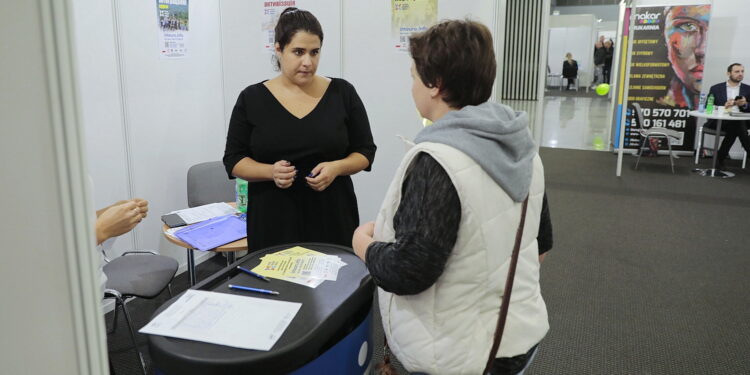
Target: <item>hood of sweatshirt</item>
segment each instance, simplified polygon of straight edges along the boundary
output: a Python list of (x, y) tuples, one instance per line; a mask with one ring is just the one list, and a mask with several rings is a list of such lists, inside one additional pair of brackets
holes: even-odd
[(477, 106), (467, 106), (459, 110), (451, 111), (429, 126), (420, 131), (415, 139), (415, 143), (426, 142), (442, 143), (458, 149), (473, 159), (516, 202), (522, 202), (528, 194), (531, 182), (533, 159), (537, 150), (528, 126), (528, 115), (524, 112), (517, 112), (507, 105), (491, 102), (486, 102)]

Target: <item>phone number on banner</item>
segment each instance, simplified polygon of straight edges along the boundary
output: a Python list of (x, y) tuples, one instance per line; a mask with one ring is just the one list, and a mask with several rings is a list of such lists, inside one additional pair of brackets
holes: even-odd
[(643, 108), (642, 111), (644, 117), (655, 117), (657, 118), (644, 119), (644, 127), (658, 127), (681, 128), (685, 128), (689, 111), (688, 109), (657, 108)]

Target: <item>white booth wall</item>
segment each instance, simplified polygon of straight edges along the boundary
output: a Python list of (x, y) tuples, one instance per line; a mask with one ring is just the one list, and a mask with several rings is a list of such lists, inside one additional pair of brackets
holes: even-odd
[[(159, 58), (156, 5), (153, 0), (124, 1), (74, 0), (74, 33), (82, 117), (86, 140), (89, 171), (95, 186), (93, 193), (96, 207), (102, 207), (127, 197), (141, 197), (150, 201), (149, 216), (130, 234), (119, 239), (108, 255), (115, 256), (129, 249), (153, 249), (179, 260), (181, 273), (186, 267), (185, 250), (169, 243), (161, 233), (160, 215), (186, 206), (186, 174), (189, 167), (200, 162), (221, 160), (230, 115), (238, 94), (244, 87), (275, 76), (270, 54), (261, 50), (262, 1), (225, 0), (218, 2), (191, 1), (188, 56), (178, 59)], [(374, 220), (385, 192), (405, 148), (396, 133), (412, 139), (422, 126), (410, 95), (409, 54), (393, 49), (390, 33), (390, 1), (358, 1), (356, 6), (341, 0), (297, 0), (297, 6), (313, 11), (325, 30), (319, 74), (345, 78), (355, 85), (367, 109), (374, 138), (378, 148), (372, 172), (355, 175), (354, 180), (362, 221)], [(501, 39), (496, 20), (505, 2), (440, 0), (438, 19), (470, 17), (486, 24)], [(196, 264), (207, 259), (212, 253), (196, 254)]]
[(562, 74), (562, 66), (566, 53), (570, 52), (578, 64), (578, 83), (580, 88), (587, 87), (593, 80), (594, 75), (593, 52), (594, 44), (597, 38), (597, 24), (595, 16), (590, 14), (582, 14), (578, 15), (550, 15), (550, 24), (548, 50), (548, 64), (551, 74)]

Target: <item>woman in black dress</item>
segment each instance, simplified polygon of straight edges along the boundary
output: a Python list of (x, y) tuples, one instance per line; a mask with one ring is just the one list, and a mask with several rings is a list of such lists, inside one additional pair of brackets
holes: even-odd
[(567, 80), (566, 90), (570, 90), (571, 84), (577, 79), (577, 75), (578, 67), (577, 61), (572, 59), (572, 53), (566, 53), (566, 59), (563, 63), (562, 73), (563, 77)]
[(298, 242), (323, 242), (350, 246), (352, 233), (359, 223), (357, 202), (350, 176), (362, 170), (370, 170), (376, 150), (365, 109), (353, 86), (342, 79), (322, 77), (315, 74), (319, 60), (323, 36), (321, 25), (310, 12), (288, 7), (283, 11), (275, 28), (275, 47), (279, 76), (247, 87), (240, 94), (231, 116), (223, 161), (230, 178), (239, 177), (249, 181), (247, 226), (249, 251), (257, 251), (269, 246)]

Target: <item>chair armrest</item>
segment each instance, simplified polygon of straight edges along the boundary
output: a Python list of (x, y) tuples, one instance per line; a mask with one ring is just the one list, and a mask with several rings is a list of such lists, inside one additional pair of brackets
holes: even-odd
[(116, 290), (112, 289), (105, 289), (104, 292), (105, 298), (113, 298), (122, 299), (122, 297), (121, 293)]
[(122, 256), (124, 256), (132, 254), (144, 254), (159, 255), (159, 253), (155, 251), (149, 250), (144, 250), (142, 251), (128, 251), (123, 253)]

